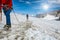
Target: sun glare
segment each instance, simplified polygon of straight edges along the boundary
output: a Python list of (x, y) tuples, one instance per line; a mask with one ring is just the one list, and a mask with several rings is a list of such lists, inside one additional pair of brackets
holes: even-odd
[(49, 5), (46, 4), (41, 7), (45, 10), (48, 10), (49, 9)]

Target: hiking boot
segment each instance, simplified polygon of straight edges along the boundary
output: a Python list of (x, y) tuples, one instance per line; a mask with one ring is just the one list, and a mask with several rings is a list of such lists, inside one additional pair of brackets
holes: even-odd
[(8, 30), (11, 28), (11, 25), (4, 25), (4, 27), (7, 31)]

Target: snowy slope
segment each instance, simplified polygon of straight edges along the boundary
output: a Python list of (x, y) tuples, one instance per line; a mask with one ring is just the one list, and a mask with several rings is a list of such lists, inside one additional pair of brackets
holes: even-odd
[(51, 20), (57, 19), (59, 18), (52, 15), (46, 14), (48, 15), (44, 17), (44, 19)]
[[(27, 21), (25, 15), (17, 14), (16, 13), (17, 19), (15, 17), (13, 13), (11, 13), (11, 18), (12, 26), (11, 31), (6, 31), (2, 30), (4, 31), (0, 30), (0, 36), (1, 34), (0, 39), (1, 40), (60, 40), (60, 35), (59, 37), (60, 33), (60, 21), (55, 21), (43, 19), (33, 17), (29, 17), (29, 21)], [(5, 19), (4, 19), (5, 17), (3, 14), (3, 18), (4, 20), (2, 22), (3, 23), (5, 24)], [(18, 18), (19, 21), (17, 21)]]

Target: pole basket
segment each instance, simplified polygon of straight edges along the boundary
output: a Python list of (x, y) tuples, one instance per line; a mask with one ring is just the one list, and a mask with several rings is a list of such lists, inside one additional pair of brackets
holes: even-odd
[(0, 10), (0, 23), (2, 20), (2, 10)]

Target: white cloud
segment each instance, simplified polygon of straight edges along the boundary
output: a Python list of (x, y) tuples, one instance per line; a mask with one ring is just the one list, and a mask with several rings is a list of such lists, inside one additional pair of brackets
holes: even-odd
[(48, 3), (51, 3), (60, 4), (60, 0), (48, 0)]
[(30, 4), (30, 2), (28, 1), (25, 2), (28, 4)]
[(19, 2), (23, 2), (27, 4), (31, 4), (31, 2), (27, 1), (19, 0)]
[(27, 1), (26, 0), (26, 4), (31, 4), (31, 2)]
[(23, 0), (19, 0), (19, 2), (25, 2)]
[(31, 3), (36, 3), (41, 2), (43, 1), (34, 1)]

